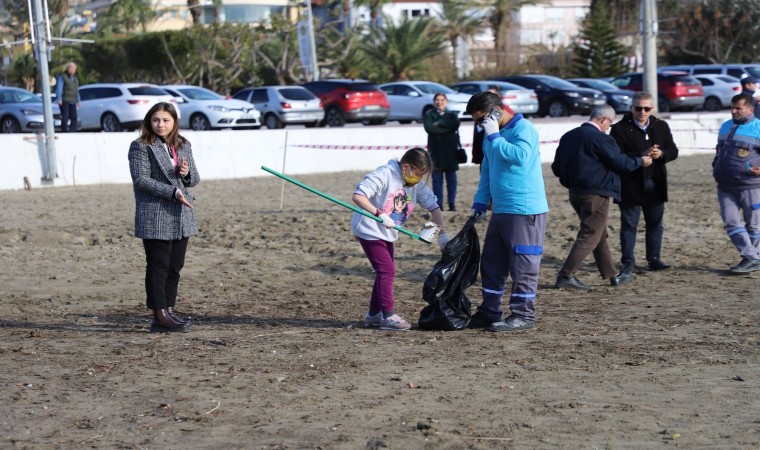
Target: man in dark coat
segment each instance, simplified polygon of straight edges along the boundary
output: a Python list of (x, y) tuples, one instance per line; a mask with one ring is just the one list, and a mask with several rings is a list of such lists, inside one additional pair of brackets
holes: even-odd
[(637, 92), (632, 99), (631, 113), (626, 113), (622, 120), (612, 126), (610, 134), (615, 140), (623, 153), (633, 157), (645, 155), (651, 156), (653, 162), (651, 166), (621, 174), (621, 200), (619, 204), (621, 218), (620, 239), (622, 258), (622, 273), (633, 273), (635, 264), (634, 251), (640, 214), (644, 212), (645, 228), (646, 258), (649, 270), (665, 270), (671, 267), (660, 259), (663, 230), (663, 219), (667, 194), (667, 177), (666, 164), (678, 158), (678, 151), (667, 123), (651, 115), (653, 108), (653, 100), (651, 94), (644, 92)]
[(649, 156), (632, 157), (621, 153), (615, 141), (606, 133), (616, 116), (614, 109), (608, 105), (600, 105), (593, 108), (589, 121), (563, 135), (558, 146), (551, 168), (563, 186), (569, 189), (569, 199), (580, 220), (580, 227), (574, 244), (557, 277), (555, 287), (562, 289), (568, 288), (585, 290), (591, 288), (573, 275), (579, 268), (585, 258), (592, 252), (602, 279), (610, 279), (611, 286), (619, 286), (627, 283), (633, 279), (633, 274), (617, 273), (607, 242), (607, 219), (611, 200), (620, 201), (620, 178), (618, 173), (629, 172), (651, 164), (652, 160)]

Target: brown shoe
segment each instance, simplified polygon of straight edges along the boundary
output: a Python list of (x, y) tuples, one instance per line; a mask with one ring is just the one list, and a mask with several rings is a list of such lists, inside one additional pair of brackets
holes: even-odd
[(190, 320), (188, 319), (184, 319), (177, 315), (175, 311), (174, 307), (167, 307), (167, 311), (169, 316), (175, 321), (184, 324), (190, 324)]
[(189, 331), (189, 325), (175, 321), (169, 314), (167, 309), (154, 309), (154, 318), (151, 324), (150, 333), (162, 332), (185, 332)]

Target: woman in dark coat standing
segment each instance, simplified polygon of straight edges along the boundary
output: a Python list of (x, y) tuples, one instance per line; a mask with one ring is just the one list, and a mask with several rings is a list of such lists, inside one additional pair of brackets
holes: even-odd
[(442, 93), (437, 93), (434, 98), (434, 107), (423, 116), (424, 127), (428, 135), (428, 150), (434, 165), (432, 174), (433, 192), (437, 198), (438, 204), (443, 211), (443, 185), (445, 176), (447, 188), (447, 198), (450, 211), (455, 211), (455, 205), (457, 185), (457, 171), (459, 167), (456, 156), (459, 145), (459, 137), (457, 133), (460, 123), (457, 113), (447, 110), (447, 97)]
[(174, 312), (181, 270), (183, 266), (189, 237), (197, 233), (196, 216), (191, 202), (194, 198), (187, 189), (198, 184), (200, 180), (189, 141), (179, 134), (179, 122), (176, 110), (172, 104), (163, 102), (155, 105), (148, 111), (140, 127), (140, 137), (131, 143), (128, 156), (136, 203), (135, 220), (135, 235), (143, 240), (147, 263), (145, 281), (147, 307), (154, 312), (150, 332), (188, 331), (189, 322), (180, 318)]

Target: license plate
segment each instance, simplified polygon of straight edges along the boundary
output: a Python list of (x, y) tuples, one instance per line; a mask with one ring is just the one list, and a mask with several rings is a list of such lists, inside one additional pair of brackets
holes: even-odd
[(378, 105), (368, 105), (363, 109), (368, 110), (376, 110), (380, 109), (380, 106)]
[(254, 119), (255, 117), (254, 115), (250, 114), (242, 114), (240, 118), (243, 119)]
[(690, 88), (689, 90), (688, 88), (688, 93), (697, 93), (700, 91), (696, 88)]
[(601, 105), (606, 103), (605, 100), (594, 100), (593, 104), (594, 103), (596, 105)]

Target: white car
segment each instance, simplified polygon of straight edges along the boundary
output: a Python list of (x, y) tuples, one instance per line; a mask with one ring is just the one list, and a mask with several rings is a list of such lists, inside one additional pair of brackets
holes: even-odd
[(390, 113), (388, 120), (403, 123), (410, 123), (414, 121), (422, 122), (425, 113), (433, 108), (433, 99), (436, 93), (444, 93), (448, 101), (447, 109), (457, 113), (460, 120), (465, 118), (470, 119), (470, 115), (465, 113), (466, 107), (471, 95), (459, 93), (442, 84), (426, 81), (403, 81), (388, 83), (378, 86), (386, 95), (390, 104)]
[(703, 109), (707, 111), (718, 111), (722, 109), (727, 109), (731, 107), (731, 98), (736, 95), (742, 92), (740, 80), (730, 75), (702, 74), (697, 75), (692, 76), (698, 79), (702, 85), (705, 99), (703, 105)]
[(471, 96), (487, 90), (491, 87), (495, 87), (499, 89), (503, 104), (508, 106), (517, 114), (521, 114), (528, 115), (537, 113), (539, 105), (537, 95), (534, 90), (525, 88), (511, 83), (489, 80), (461, 82), (451, 85), (451, 88), (458, 92)]
[(316, 127), (324, 118), (325, 113), (321, 104), (321, 100), (304, 87), (300, 86), (263, 86), (252, 88), (246, 88), (234, 94), (233, 98), (253, 103), (264, 117), (263, 122), (269, 129), (279, 129), (291, 124), (303, 124), (307, 127)]
[(182, 112), (182, 118), (180, 122), (180, 127), (196, 130), (205, 130), (229, 128), (236, 129), (257, 129), (261, 127), (261, 114), (252, 103), (232, 98), (228, 98), (206, 88), (188, 85), (164, 85), (160, 87), (173, 96)]
[[(169, 102), (175, 104), (174, 98), (156, 85), (141, 83), (100, 83), (84, 85), (79, 88), (80, 104), (78, 115), (81, 130), (100, 130), (111, 132), (126, 130), (133, 130), (139, 128), (145, 116), (152, 106), (159, 102)], [(179, 109), (177, 113), (181, 116)]]

